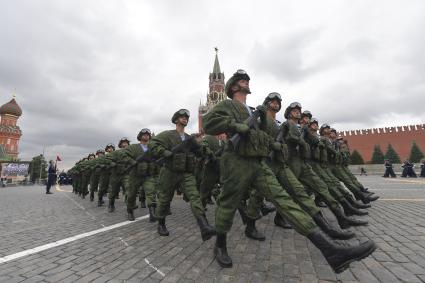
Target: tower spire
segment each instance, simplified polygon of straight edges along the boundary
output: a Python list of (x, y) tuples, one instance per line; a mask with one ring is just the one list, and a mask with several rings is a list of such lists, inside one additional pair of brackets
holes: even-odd
[(215, 74), (219, 74), (221, 73), (220, 66), (218, 58), (218, 48), (216, 47), (214, 48), (216, 53), (215, 58), (213, 69), (213, 73)]

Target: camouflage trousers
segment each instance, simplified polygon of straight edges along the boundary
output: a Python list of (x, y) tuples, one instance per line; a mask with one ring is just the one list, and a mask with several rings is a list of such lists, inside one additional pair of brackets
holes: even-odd
[(196, 180), (194, 174), (185, 172), (175, 172), (165, 167), (162, 167), (158, 179), (158, 193), (156, 214), (156, 218), (161, 219), (165, 219), (169, 205), (173, 199), (174, 193), (177, 188), (181, 190), (189, 200), (191, 208), (193, 215), (197, 218), (204, 214), (204, 209), (201, 203), (200, 196), (196, 184)]
[(129, 175), (129, 179), (127, 193), (127, 198), (126, 203), (128, 209), (136, 209), (136, 204), (137, 194), (140, 188), (145, 192), (146, 200), (147, 207), (156, 205), (156, 200), (157, 182), (158, 176), (141, 176), (137, 174), (137, 170), (133, 170)]
[[(274, 204), (280, 214), (286, 218), (300, 234), (307, 235), (311, 233), (317, 226), (309, 215), (297, 204), (292, 199), (279, 183), (271, 169), (264, 160), (257, 158), (250, 158), (242, 157), (232, 152), (225, 152), (221, 158), (220, 171), (222, 174), (222, 179), (223, 188), (217, 200), (216, 218), (215, 225), (218, 233), (225, 233), (229, 232), (233, 223), (235, 212), (244, 196), (251, 189), (255, 190), (263, 197)], [(252, 215), (247, 216), (252, 217)]]

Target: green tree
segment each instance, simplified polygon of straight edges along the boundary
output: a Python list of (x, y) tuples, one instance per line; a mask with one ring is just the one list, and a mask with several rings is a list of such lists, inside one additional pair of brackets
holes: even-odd
[(371, 161), (372, 164), (383, 164), (384, 162), (384, 155), (381, 149), (379, 144), (378, 144), (374, 146), (374, 149)]
[(400, 157), (399, 156), (390, 143), (389, 142), (385, 156), (385, 158), (390, 160), (391, 163), (401, 163)]
[(410, 153), (409, 161), (410, 159), (410, 161), (415, 163), (420, 162), (420, 161), (424, 156), (423, 152), (421, 150), (418, 145), (417, 145), (415, 141), (413, 141)]
[(357, 165), (364, 164), (364, 160), (360, 153), (356, 150), (353, 150), (353, 151), (350, 156), (350, 163), (354, 165)]
[(46, 170), (47, 166), (47, 162), (42, 154), (39, 155), (34, 157), (33, 157), (31, 163), (30, 161), (29, 169), (30, 181), (33, 182), (40, 179), (45, 179), (47, 175), (47, 171)]

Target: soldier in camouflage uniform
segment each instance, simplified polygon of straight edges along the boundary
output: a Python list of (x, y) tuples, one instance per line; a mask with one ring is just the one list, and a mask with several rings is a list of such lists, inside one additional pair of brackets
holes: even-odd
[(196, 180), (194, 175), (195, 157), (202, 155), (202, 146), (184, 131), (189, 119), (190, 113), (185, 109), (181, 109), (172, 116), (171, 122), (176, 124), (176, 129), (162, 132), (154, 137), (149, 144), (149, 148), (152, 152), (155, 158), (159, 158), (164, 160), (164, 165), (161, 169), (158, 182), (158, 206), (156, 212), (156, 217), (158, 220), (158, 233), (162, 236), (168, 236), (169, 233), (165, 225), (165, 219), (167, 212), (167, 207), (171, 202), (176, 189), (180, 188), (189, 200), (192, 212), (196, 219), (201, 231), (201, 236), (204, 241), (209, 239), (215, 235), (215, 229), (208, 224), (196, 185)]
[(288, 162), (290, 168), (295, 175), (304, 186), (313, 191), (315, 195), (320, 197), (325, 202), (336, 217), (340, 226), (343, 228), (347, 228), (353, 226), (367, 225), (368, 221), (353, 218), (351, 217), (347, 217), (336, 199), (331, 194), (327, 185), (313, 170), (311, 166), (308, 162), (311, 158), (311, 151), (310, 144), (306, 141), (313, 139), (313, 135), (310, 135), (307, 127), (302, 128), (299, 122), (301, 115), (301, 104), (297, 102), (293, 102), (287, 107), (284, 115), (287, 120), (282, 126), (283, 136), (288, 146), (289, 157)]
[(109, 167), (109, 162), (106, 158), (106, 156), (110, 154), (114, 151), (115, 151), (115, 147), (114, 145), (110, 143), (105, 148), (105, 155), (98, 158), (96, 166), (96, 168), (100, 169), (99, 189), (98, 192), (98, 207), (102, 207), (104, 203), (103, 198), (107, 193), (109, 188), (109, 184), (111, 172), (111, 170)]
[[(337, 239), (348, 239), (353, 237), (355, 235), (350, 231), (345, 231), (327, 221), (324, 216), (311, 198), (307, 193), (303, 185), (295, 176), (287, 164), (288, 153), (287, 146), (283, 138), (280, 126), (276, 119), (276, 113), (281, 109), (281, 96), (277, 93), (270, 93), (263, 102), (263, 105), (267, 107), (267, 126), (266, 131), (274, 141), (272, 148), (272, 153), (269, 158), (269, 163), (282, 187), (286, 190), (297, 204), (310, 215), (316, 224), (326, 233), (330, 236)], [(276, 213), (275, 222), (276, 225), (284, 228), (288, 228), (284, 217), (278, 213)]]
[[(352, 261), (359, 260), (369, 255), (376, 249), (376, 245), (371, 240), (358, 246), (341, 246), (325, 235), (315, 223), (311, 217), (300, 208), (282, 188), (272, 171), (265, 161), (270, 151), (272, 140), (268, 134), (262, 130), (266, 127), (266, 112), (265, 107), (258, 107), (255, 113), (246, 105), (246, 97), (250, 93), (249, 84), (250, 77), (242, 70), (238, 70), (226, 83), (225, 91), (230, 100), (226, 100), (219, 103), (203, 117), (203, 124), (206, 133), (212, 135), (225, 133), (231, 138), (222, 156), (221, 162), (223, 189), (218, 199), (218, 206), (216, 212), (216, 221), (217, 239), (214, 252), (217, 261), (223, 267), (232, 267), (232, 261), (227, 252), (226, 236), (231, 228), (235, 212), (244, 194), (251, 188), (259, 192), (276, 206), (278, 212), (286, 217), (297, 231), (311, 240), (321, 251), (332, 268), (338, 273), (347, 268)], [(259, 115), (261, 119), (261, 126), (252, 126), (244, 122), (249, 119), (255, 123)]]
[(369, 212), (360, 210), (355, 207), (353, 207), (348, 198), (350, 198), (350, 194), (347, 190), (343, 189), (340, 183), (336, 183), (332, 178), (322, 166), (321, 158), (321, 154), (325, 147), (323, 140), (321, 140), (317, 133), (318, 127), (318, 120), (315, 118), (313, 118), (306, 127), (308, 127), (308, 133), (309, 139), (307, 139), (310, 145), (311, 151), (311, 158), (307, 161), (313, 169), (316, 174), (325, 182), (328, 187), (331, 194), (342, 206), (346, 215), (350, 216), (353, 215), (367, 215)]
[(128, 220), (133, 221), (135, 220), (133, 210), (137, 208), (136, 201), (137, 192), (141, 186), (145, 193), (146, 201), (149, 211), (149, 222), (155, 222), (154, 214), (156, 205), (156, 194), (157, 180), (159, 172), (159, 167), (155, 162), (148, 148), (148, 145), (151, 138), (151, 132), (148, 128), (143, 128), (136, 137), (140, 144), (133, 144), (126, 148), (124, 160), (126, 160), (129, 165), (129, 183), (127, 193), (127, 206)]
[(352, 192), (356, 199), (360, 199), (363, 203), (367, 204), (377, 199), (377, 198), (366, 192), (362, 192), (360, 188), (353, 184), (350, 178), (349, 178), (341, 167), (341, 156), (338, 145), (336, 141), (336, 130), (329, 127), (330, 128), (324, 128), (322, 132), (325, 137), (329, 138), (330, 144), (331, 145), (327, 147), (328, 153), (329, 166), (335, 177), (336, 177)]
[(125, 194), (126, 189), (128, 186), (128, 174), (126, 171), (127, 165), (125, 159), (125, 149), (129, 146), (130, 142), (126, 137), (120, 139), (118, 144), (119, 150), (114, 151), (107, 155), (105, 159), (108, 163), (107, 168), (111, 170), (109, 190), (108, 196), (109, 200), (108, 211), (113, 213), (115, 210), (115, 200), (117, 197), (121, 187), (123, 190), (123, 194)]
[(87, 158), (87, 159), (83, 161), (80, 165), (81, 177), (81, 186), (80, 190), (82, 199), (85, 199), (85, 196), (89, 193), (88, 191), (88, 187), (90, 182), (91, 172), (91, 168), (90, 164), (93, 159), (95, 158), (95, 154), (91, 153), (90, 153)]
[(94, 193), (98, 191), (99, 181), (101, 173), (101, 171), (99, 167), (97, 167), (97, 165), (102, 156), (105, 154), (104, 150), (100, 149), (96, 151), (96, 158), (91, 160), (89, 164), (91, 172), (90, 181), (90, 201), (93, 202), (94, 200)]

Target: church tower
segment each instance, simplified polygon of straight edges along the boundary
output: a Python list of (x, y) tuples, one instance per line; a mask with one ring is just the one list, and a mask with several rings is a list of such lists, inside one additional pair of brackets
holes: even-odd
[(0, 107), (0, 151), (8, 157), (8, 158), (17, 159), (19, 152), (19, 143), (22, 133), (19, 126), (17, 125), (17, 121), (22, 114), (22, 110), (13, 97), (8, 103), (4, 104)]
[(222, 101), (226, 99), (226, 96), (224, 92), (225, 86), (224, 75), (221, 71), (219, 62), (218, 57), (218, 48), (215, 48), (215, 53), (216, 51), (213, 69), (212, 73), (209, 74), (209, 92), (207, 95), (207, 100), (205, 104), (199, 106), (198, 115), (198, 127), (199, 133), (203, 133), (202, 122), (202, 115), (206, 114), (209, 110), (213, 108), (217, 103)]

